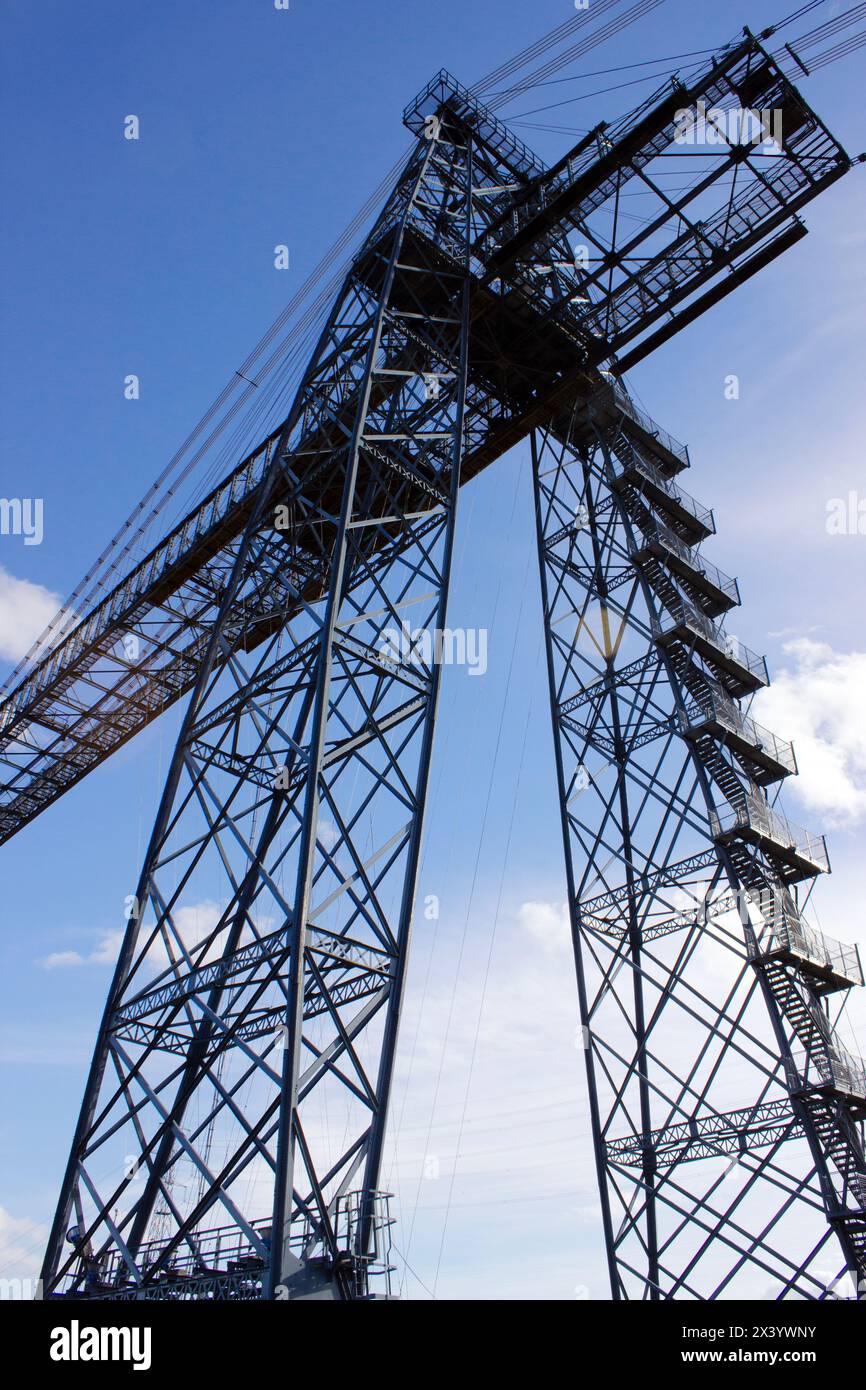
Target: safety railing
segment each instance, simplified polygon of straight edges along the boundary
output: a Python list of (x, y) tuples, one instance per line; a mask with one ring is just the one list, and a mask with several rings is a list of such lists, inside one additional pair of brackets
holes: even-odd
[(672, 624), (664, 624), (657, 619), (653, 619), (653, 631), (656, 638), (662, 638), (679, 627), (702, 639), (722, 656), (744, 669), (762, 685), (770, 681), (765, 657), (754, 652), (732, 634), (728, 633), (685, 600), (670, 605), (668, 609)]
[(790, 1061), (786, 1065), (789, 1087), (794, 1094), (819, 1090), (828, 1090), (866, 1103), (866, 1066), (861, 1059), (855, 1057), (836, 1040), (820, 1048), (809, 1051), (802, 1049), (795, 1050)]
[(445, 69), (441, 69), (406, 107), (403, 113), (403, 123), (415, 135), (425, 134), (427, 119), (448, 102), (465, 118), (470, 117), (472, 123), (505, 163), (526, 177), (542, 174), (546, 168), (536, 155), (482, 102)]
[(829, 937), (803, 921), (798, 914), (790, 896), (777, 894), (765, 911), (761, 904), (764, 926), (750, 934), (748, 953), (751, 960), (763, 960), (779, 954), (789, 954), (812, 963), (818, 968), (848, 981), (853, 985), (861, 985), (865, 982), (857, 945), (844, 943)]
[[(272, 1224), (264, 1219), (250, 1223), (253, 1238), (234, 1225), (193, 1232), (171, 1254), (166, 1254), (167, 1240), (153, 1239), (140, 1246), (136, 1262), (145, 1280), (158, 1285), (188, 1283), (214, 1277), (232, 1276), (241, 1283), (245, 1278), (260, 1283), (268, 1263)], [(140, 1281), (129, 1268), (119, 1251), (115, 1249), (99, 1257), (82, 1254), (84, 1292), (101, 1297), (105, 1291), (137, 1287)], [(300, 1231), (291, 1243), (300, 1249), (307, 1232)]]
[(734, 604), (739, 604), (740, 597), (737, 579), (726, 574), (700, 554), (695, 552), (689, 545), (670, 528), (656, 518), (645, 518), (640, 527), (647, 543), (654, 543), (689, 568), (705, 578), (717, 591), (723, 594)]
[[(146, 1288), (169, 1287), (175, 1291), (206, 1285), (208, 1281), (230, 1281), (232, 1297), (243, 1297), (245, 1288), (259, 1289), (269, 1266), (273, 1227), (267, 1218), (250, 1222), (247, 1232), (234, 1225), (194, 1231), (168, 1255), (166, 1239), (151, 1239), (140, 1247), (136, 1261)], [(367, 1254), (357, 1257), (353, 1289), (357, 1297), (367, 1297), (371, 1278), (380, 1294), (390, 1293), (391, 1259), (391, 1193), (375, 1192), (363, 1199), (370, 1205), (365, 1207), (357, 1191), (339, 1197), (334, 1214), (335, 1234), (341, 1251), (351, 1252), (359, 1248), (362, 1219), (369, 1210), (370, 1232)], [(82, 1252), (83, 1288), (87, 1295), (103, 1297), (138, 1288), (140, 1284), (117, 1249), (98, 1257)], [(317, 1237), (309, 1218), (294, 1223), (289, 1244), (299, 1257)]]
[(633, 443), (629, 440), (629, 452), (627, 461), (612, 456), (606, 468), (610, 482), (620, 481), (629, 472), (638, 475), (677, 504), (684, 511), (693, 517), (707, 533), (714, 531), (713, 512), (668, 478), (649, 460), (643, 457)]
[(650, 416), (636, 405), (620, 382), (613, 378), (613, 393), (616, 404), (622, 411), (639, 425), (644, 432), (658, 441), (667, 452), (680, 459), (684, 466), (691, 466), (687, 447), (657, 424)]
[(162, 541), (68, 633), (59, 638), (55, 651), (47, 653), (32, 670), (0, 703), (0, 733), (15, 717), (38, 697), (65, 668), (72, 669), (81, 653), (109, 631), (120, 615), (150, 594), (165, 575), (206, 533), (218, 528), (232, 509), (246, 501), (259, 484), (272, 455), (276, 433), (270, 436), (187, 518)]
[(710, 813), (711, 831), (716, 838), (744, 831), (753, 833), (759, 837), (795, 854), (798, 858), (811, 864), (821, 871), (829, 872), (830, 865), (824, 836), (813, 834), (789, 821), (787, 817), (772, 807), (762, 797), (746, 792), (742, 803), (722, 811), (715, 810)]
[(796, 773), (797, 765), (793, 747), (790, 743), (780, 738), (743, 713), (739, 706), (719, 688), (714, 688), (699, 699), (690, 699), (678, 714), (680, 724), (684, 732), (709, 723), (714, 723), (791, 773)]

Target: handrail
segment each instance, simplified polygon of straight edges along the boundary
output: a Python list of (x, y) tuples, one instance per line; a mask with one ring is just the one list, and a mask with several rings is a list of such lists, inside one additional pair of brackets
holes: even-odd
[(613, 393), (617, 405), (649, 435), (658, 440), (667, 451), (680, 459), (686, 466), (690, 466), (688, 448), (660, 426), (645, 412), (636, 405), (618, 379), (613, 379)]
[(435, 99), (433, 110), (444, 103), (446, 96), (457, 98), (464, 108), (468, 108), (483, 127), (484, 138), (492, 145), (506, 164), (514, 163), (516, 170), (526, 178), (546, 173), (546, 166), (482, 101), (463, 85), (447, 70), (442, 68), (405, 108), (403, 114), (403, 123), (412, 133), (420, 136), (424, 131), (426, 115), (431, 98)]
[(736, 603), (740, 602), (739, 586), (736, 578), (729, 576), (691, 547), (669, 527), (653, 516), (640, 523), (646, 537), (655, 537), (661, 545), (691, 568), (704, 574), (714, 587), (729, 597)]
[(751, 829), (773, 841), (796, 852), (800, 856), (829, 872), (829, 859), (824, 836), (814, 834), (795, 824), (761, 797), (746, 791), (741, 804), (721, 811), (717, 809), (710, 812), (711, 828), (715, 836), (739, 829)]
[(857, 944), (843, 943), (822, 933), (802, 920), (796, 910), (792, 911), (781, 898), (778, 904), (779, 910), (765, 919), (764, 928), (753, 934), (748, 944), (748, 952), (751, 959), (762, 959), (780, 949), (803, 957), (820, 967), (861, 985), (865, 982)]
[(866, 1101), (866, 1066), (860, 1059), (856, 1058), (837, 1040), (824, 1046), (821, 1050), (798, 1048), (794, 1050), (790, 1063), (786, 1063), (790, 1089), (795, 1092), (821, 1089), (829, 1086), (833, 1089)]
[[(665, 477), (651, 462), (640, 454), (631, 439), (627, 437), (630, 450), (630, 465), (647, 480), (709, 530), (714, 530), (713, 510), (699, 502), (690, 494), (670, 479)], [(625, 466), (622, 461), (615, 456), (610, 459), (608, 466), (608, 476), (612, 481), (624, 476)]]
[[(721, 653), (725, 653), (731, 659), (767, 684), (769, 679), (766, 658), (754, 652), (738, 639), (700, 612), (684, 598), (670, 605), (669, 612), (674, 621), (674, 626), (683, 625), (702, 636)], [(670, 630), (662, 625), (658, 617), (652, 620), (653, 631), (657, 637)]]
[(743, 713), (737, 703), (718, 688), (711, 688), (705, 696), (690, 698), (680, 713), (683, 727), (693, 728), (711, 717), (730, 732), (738, 734), (758, 750), (766, 750), (775, 761), (793, 773), (798, 771), (792, 743), (780, 738)]
[(79, 623), (60, 639), (55, 648), (44, 656), (0, 702), (0, 734), (20, 711), (35, 701), (52, 682), (62, 666), (72, 667), (80, 654), (111, 629), (119, 614), (128, 610), (133, 603), (147, 595), (180, 557), (186, 555), (191, 545), (219, 525), (232, 507), (251, 496), (260, 481), (279, 430), (264, 439), (204, 501), (147, 554)]

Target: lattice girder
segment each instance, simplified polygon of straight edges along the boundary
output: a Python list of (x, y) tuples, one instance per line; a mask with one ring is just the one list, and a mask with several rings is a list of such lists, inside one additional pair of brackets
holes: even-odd
[[(814, 1115), (817, 1101), (791, 1086), (791, 1059), (802, 1042), (825, 1067), (837, 1043), (810, 976), (787, 964), (774, 966), (806, 1014), (810, 1032), (760, 962), (754, 944), (783, 894), (795, 913), (780, 846), (726, 845), (714, 831), (713, 816), (719, 803), (735, 806), (759, 792), (722, 737), (701, 748), (685, 737), (681, 713), (698, 692), (738, 678), (682, 640), (673, 648), (659, 639), (679, 603), (700, 604), (700, 589), (688, 580), (706, 563), (696, 551), (690, 568), (675, 567), (670, 556), (645, 564), (644, 535), (654, 521), (646, 496), (611, 486), (631, 448), (615, 429), (597, 429), (595, 444), (572, 443), (561, 418), (533, 442), (533, 463), (551, 702), (592, 1121), (613, 1294), (621, 1298), (825, 1296), (832, 1231), (839, 1233), (848, 1270), (861, 1271), (856, 1230), (864, 1159), (854, 1112), (848, 1106), (831, 1142)], [(588, 411), (578, 401), (572, 438), (585, 441)], [(750, 1121), (749, 1117), (788, 1114), (787, 1123)]]
[[(436, 142), (421, 142), (368, 244), (364, 273), (351, 273), (321, 341), (246, 534), (213, 638), (213, 653), (186, 716), (121, 957), (49, 1255), (48, 1286), (119, 1294), (127, 1284), (153, 1289), (201, 1244), (201, 1231), (228, 1217), (271, 1295), (283, 1283), (298, 1289), (321, 1266), (336, 1297), (362, 1296), (375, 1252), (372, 1222), (412, 907), (441, 661), (436, 637), (444, 623), (464, 434), (469, 315), (468, 268), (474, 170), (471, 144), (444, 129)], [(405, 230), (416, 223), (429, 232), (448, 211), (447, 271), (411, 257)], [(279, 597), (280, 625), (261, 640), (254, 598), (262, 592)], [(340, 1220), (352, 1192), (361, 1192), (351, 1253), (340, 1249)], [(403, 325), (430, 314), (430, 277), (445, 312), (424, 325), (423, 346)], [(129, 1158), (119, 1180), (98, 1181), (95, 1175), (123, 1143)], [(80, 1234), (70, 1254), (61, 1254), (62, 1236), (73, 1208)], [(159, 1202), (163, 1240), (158, 1252), (146, 1238)], [(324, 1121), (337, 1105), (344, 1116), (337, 1145)], [(308, 566), (300, 577), (292, 561), (299, 552)]]

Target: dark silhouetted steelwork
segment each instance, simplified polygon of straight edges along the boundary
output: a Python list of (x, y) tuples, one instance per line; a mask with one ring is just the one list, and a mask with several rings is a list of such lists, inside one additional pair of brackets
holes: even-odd
[[(689, 452), (634, 405), (619, 376), (806, 234), (798, 210), (849, 169), (852, 161), (748, 32), (685, 88), (675, 80), (618, 123), (598, 126), (549, 170), (451, 75), (440, 72), (403, 115), (418, 141), (375, 225), (351, 264), (287, 420), (23, 677), (0, 706), (0, 837), (9, 838), (174, 701), (189, 700), (130, 914), (45, 1259), (45, 1294), (103, 1298), (365, 1298), (389, 1292), (391, 1212), (379, 1175), (412, 921), (459, 488), (519, 441), (530, 438), (556, 769), (603, 1226), (613, 1298), (822, 1297), (842, 1271), (866, 1278), (865, 1076), (836, 1036), (834, 1008), (863, 977), (856, 950), (825, 939), (802, 920), (797, 887), (829, 867), (824, 839), (789, 824), (766, 792), (797, 769), (791, 746), (759, 726), (739, 702), (767, 683), (767, 665), (732, 629), (740, 587), (702, 554), (714, 517), (679, 485)], [(682, 114), (701, 103), (781, 112), (781, 147), (718, 143), (688, 188), (667, 194), (663, 171), (681, 155)], [(638, 222), (622, 210), (627, 184), (652, 195), (654, 211)], [(120, 657), (119, 639), (134, 634), (138, 661)]]

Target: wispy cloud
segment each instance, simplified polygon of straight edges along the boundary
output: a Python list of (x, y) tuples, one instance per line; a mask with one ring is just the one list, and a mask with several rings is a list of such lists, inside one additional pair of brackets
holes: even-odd
[[(0, 1205), (0, 1268), (4, 1281), (4, 1297), (26, 1299), (34, 1297), (33, 1282), (38, 1274), (41, 1263), (41, 1257), (48, 1234), (48, 1227), (28, 1217), (16, 1217)], [(8, 1281), (21, 1281), (20, 1287), (10, 1286)]]
[(78, 952), (73, 950), (52, 953), (38, 960), (38, 964), (45, 970), (52, 970), (72, 968), (85, 964), (85, 957)]
[[(102, 933), (95, 948), (88, 951), (71, 949), (55, 952), (38, 959), (36, 964), (45, 970), (72, 969), (87, 965), (112, 966), (116, 962), (124, 936), (123, 929)], [(216, 902), (204, 901), (200, 903), (180, 906), (172, 914), (174, 924), (187, 950), (192, 950), (212, 933), (219, 922), (223, 909)], [(167, 964), (167, 955), (161, 938), (157, 938), (147, 953), (151, 963), (161, 968)], [(220, 931), (206, 954), (207, 961), (218, 956), (225, 933)], [(146, 922), (143, 930), (148, 931)]]
[(36, 964), (45, 970), (49, 971), (79, 968), (88, 965), (113, 965), (116, 960), (123, 937), (123, 931), (113, 931), (102, 934), (96, 947), (88, 952), (71, 949), (54, 952), (37, 959)]
[(541, 901), (526, 901), (518, 909), (518, 920), (521, 927), (539, 944), (548, 952), (571, 952), (570, 923), (566, 904)]

